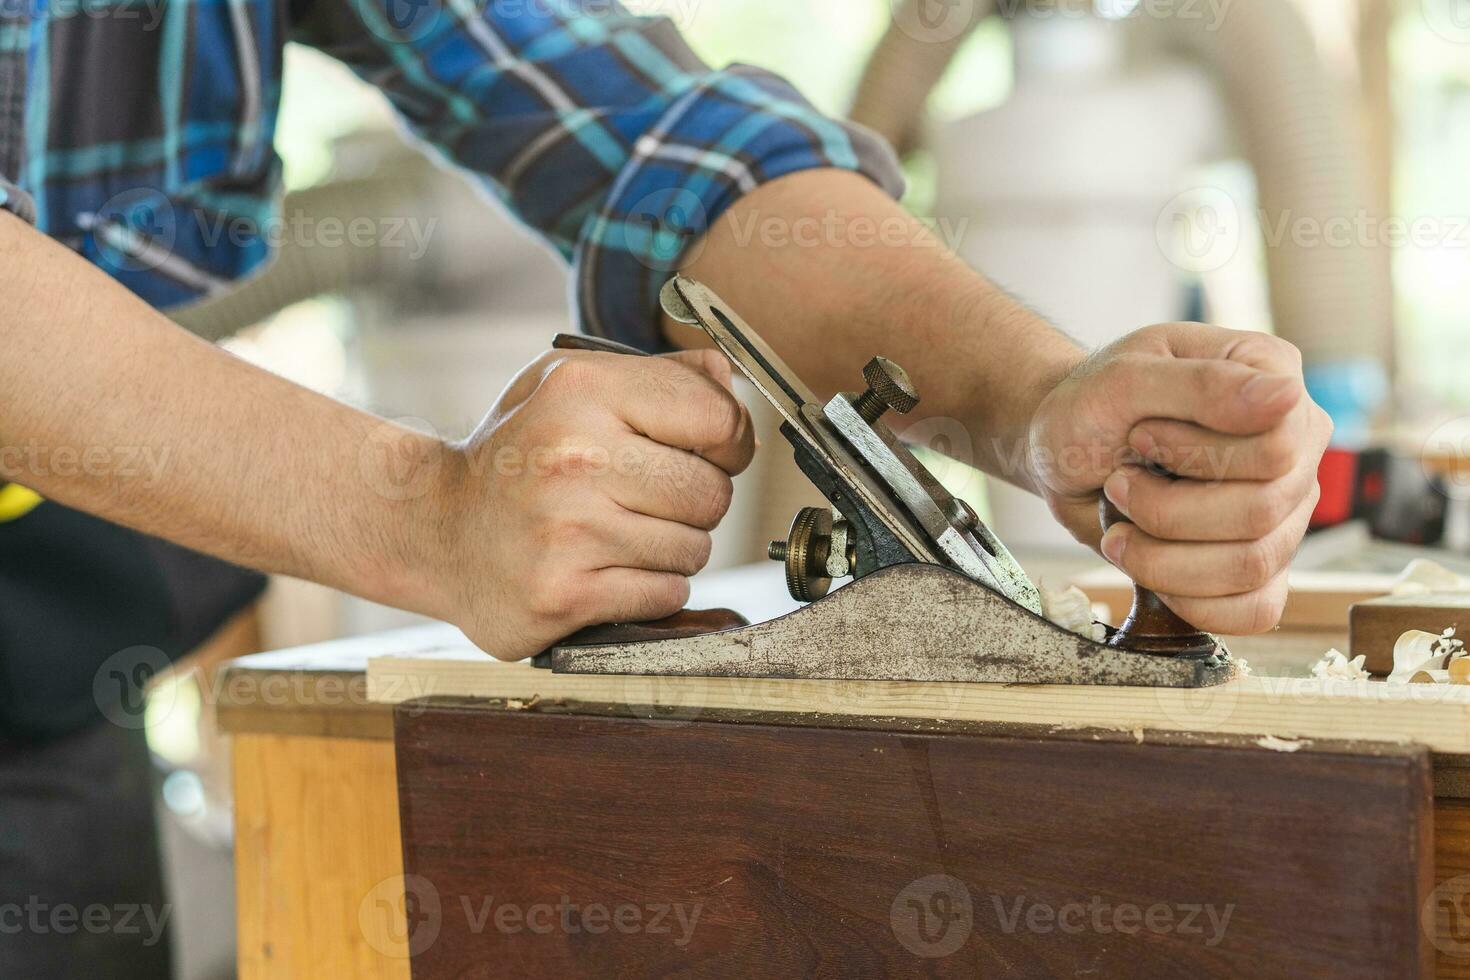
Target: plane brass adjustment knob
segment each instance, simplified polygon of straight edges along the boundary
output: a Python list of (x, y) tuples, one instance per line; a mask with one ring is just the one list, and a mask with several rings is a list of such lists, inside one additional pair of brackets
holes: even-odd
[(887, 358), (879, 356), (874, 358), (863, 368), (863, 375), (868, 387), (853, 404), (859, 415), (871, 425), (890, 408), (900, 414), (907, 414), (917, 406), (920, 400), (916, 388), (903, 368)]
[(792, 597), (800, 601), (813, 601), (826, 595), (830, 590), (833, 578), (851, 574), (854, 558), (846, 522), (836, 521), (830, 509), (807, 506), (799, 511), (793, 521), (787, 539), (770, 542), (768, 553), (769, 559), (784, 562), (787, 588)]

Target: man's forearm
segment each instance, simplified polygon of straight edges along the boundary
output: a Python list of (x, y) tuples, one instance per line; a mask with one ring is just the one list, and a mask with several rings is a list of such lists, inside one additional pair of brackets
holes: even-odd
[[(870, 356), (882, 353), (903, 365), (917, 382), (923, 399), (914, 416), (948, 416), (969, 427), (977, 466), (1025, 487), (1032, 483), (1025, 452), (1027, 429), (1037, 404), (1085, 356), (1076, 344), (965, 265), (939, 235), (918, 222), (864, 177), (840, 171), (817, 169), (768, 183), (742, 199), (713, 226), (685, 273), (707, 283), (745, 317), (819, 394), (860, 388), (862, 366)], [(669, 321), (664, 331), (676, 344), (689, 345), (703, 339), (687, 327)]]
[(0, 476), (57, 501), (221, 557), (267, 570), (315, 579), (362, 595), (433, 614), (439, 600), (413, 570), (427, 567), (436, 532), (444, 533), (443, 497), (394, 482), (394, 474), (441, 479), (452, 461), (438, 440), (399, 428), (270, 374), (185, 333), (96, 269), (9, 215), (0, 213), (0, 288), (6, 307), (0, 334)]
[[(1098, 550), (1188, 621), (1206, 630), (1230, 634), (1261, 633), (1277, 624), (1287, 596), (1286, 568), (1306, 528), (1317, 499), (1316, 468), (1332, 429), (1329, 419), (1305, 394), (1299, 351), (1273, 337), (1200, 324), (1164, 323), (1138, 329), (1091, 356), (969, 269), (862, 178), (829, 170), (806, 172), (769, 183), (746, 196), (717, 222), (686, 270), (718, 290), (821, 393), (857, 388), (863, 359), (880, 352), (906, 366), (923, 395), (920, 412), (957, 419), (969, 428), (975, 462), (987, 471), (1037, 491), (1072, 536)], [(1127, 518), (1102, 533), (1097, 516), (1104, 495)], [(1160, 464), (1182, 479), (1171, 479), (1134, 464), (1139, 458)], [(667, 322), (664, 331), (677, 342), (689, 342), (689, 330)]]

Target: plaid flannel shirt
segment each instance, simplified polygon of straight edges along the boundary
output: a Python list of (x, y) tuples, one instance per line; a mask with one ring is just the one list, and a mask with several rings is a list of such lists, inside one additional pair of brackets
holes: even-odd
[(614, 0), (0, 0), (0, 202), (100, 266), (157, 308), (169, 308), (220, 291), (261, 268), (268, 256), (268, 222), (278, 219), (280, 167), (271, 145), (279, 102), (283, 44), (289, 38), (319, 47), (384, 92), (414, 132), (481, 179), (491, 192), (573, 264), (572, 291), (584, 330), (658, 348), (657, 289), (694, 239), (737, 198), (765, 181), (808, 168), (835, 167), (863, 172), (895, 196), (902, 190), (899, 169), (888, 147), (864, 129), (824, 117), (774, 74), (741, 65), (713, 72), (692, 53), (667, 19), (632, 16)]

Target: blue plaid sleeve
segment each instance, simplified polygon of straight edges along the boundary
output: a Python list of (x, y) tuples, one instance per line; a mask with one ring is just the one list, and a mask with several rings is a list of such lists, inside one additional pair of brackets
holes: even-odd
[(0, 210), (9, 211), (29, 223), (34, 224), (36, 220), (35, 208), (32, 198), (13, 184), (0, 177)]
[(825, 117), (775, 74), (743, 65), (716, 72), (699, 61), (667, 18), (633, 16), (612, 0), (317, 0), (300, 26), (303, 38), (335, 56), (383, 91), (414, 130), (455, 162), (484, 178), (493, 193), (573, 264), (573, 294), (583, 330), (654, 350), (665, 348), (658, 327), (657, 291), (709, 226), (739, 197), (767, 181), (808, 168), (833, 167), (863, 173), (895, 197), (902, 192), (901, 171), (889, 147), (866, 129)]

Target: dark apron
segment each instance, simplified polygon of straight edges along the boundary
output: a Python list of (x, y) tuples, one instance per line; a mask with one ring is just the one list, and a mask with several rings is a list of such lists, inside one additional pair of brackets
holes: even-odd
[(165, 980), (170, 974), (168, 927), (174, 909), (164, 889), (154, 817), (156, 774), (150, 758), (139, 690), (152, 674), (200, 643), (262, 592), (265, 577), (49, 502), (43, 502), (22, 516), (0, 522), (0, 977), (95, 977), (129, 980)]
[(200, 644), (231, 616), (260, 596), (266, 577), (47, 501), (17, 519), (0, 522), (0, 741), (28, 741), (60, 737), (98, 720), (137, 709), (136, 684), (145, 683), (153, 671)]

